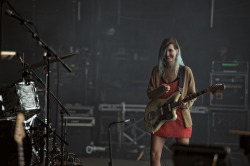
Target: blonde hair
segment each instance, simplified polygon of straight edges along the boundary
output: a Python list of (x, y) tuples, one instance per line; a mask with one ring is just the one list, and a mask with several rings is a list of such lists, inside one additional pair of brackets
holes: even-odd
[(174, 49), (179, 50), (177, 56), (176, 55), (175, 69), (176, 75), (178, 72), (178, 70), (180, 65), (184, 65), (184, 63), (181, 56), (181, 52), (180, 47), (176, 39), (172, 37), (164, 39), (161, 45), (158, 58), (158, 64), (160, 75), (163, 76), (164, 74), (164, 68), (165, 64), (164, 60), (166, 53), (167, 47), (171, 44), (173, 44), (174, 48)]

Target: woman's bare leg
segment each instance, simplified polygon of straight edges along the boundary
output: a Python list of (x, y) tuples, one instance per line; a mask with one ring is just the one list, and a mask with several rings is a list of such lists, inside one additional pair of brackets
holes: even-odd
[(184, 144), (185, 145), (189, 145), (189, 138), (176, 138), (176, 143)]
[(150, 157), (151, 166), (159, 166), (161, 165), (160, 162), (163, 146), (164, 146), (166, 139), (167, 138), (163, 137), (151, 135), (151, 146), (150, 155), (151, 159)]

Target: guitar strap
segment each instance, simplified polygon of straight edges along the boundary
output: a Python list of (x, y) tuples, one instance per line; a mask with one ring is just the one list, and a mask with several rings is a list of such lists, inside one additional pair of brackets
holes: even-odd
[(180, 93), (182, 93), (184, 83), (185, 73), (185, 66), (184, 65), (180, 65), (178, 74), (179, 78), (179, 84), (178, 85)]

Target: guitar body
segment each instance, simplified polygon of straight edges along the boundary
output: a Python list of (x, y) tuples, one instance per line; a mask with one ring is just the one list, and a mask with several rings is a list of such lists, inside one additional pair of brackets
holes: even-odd
[(153, 133), (159, 130), (162, 125), (166, 122), (168, 122), (173, 121), (177, 119), (177, 117), (176, 113), (177, 107), (173, 108), (172, 109), (170, 104), (171, 104), (178, 101), (181, 95), (179, 91), (176, 92), (166, 99), (161, 99), (161, 98), (154, 100), (150, 101), (147, 105), (145, 111), (144, 117), (144, 121), (147, 132), (152, 133)]
[[(176, 110), (180, 105), (179, 99), (181, 95), (179, 91), (176, 92), (166, 99), (158, 99), (150, 101), (147, 105), (145, 111), (144, 117), (144, 121), (146, 129), (149, 133), (153, 133), (159, 130), (159, 129), (164, 123), (176, 120), (177, 119)], [(208, 88), (194, 94), (191, 94), (187, 96), (183, 99), (180, 102), (185, 103), (204, 94), (208, 92), (210, 92), (214, 94), (219, 90), (225, 90), (225, 85), (221, 84), (215, 84), (217, 85), (213, 85)]]

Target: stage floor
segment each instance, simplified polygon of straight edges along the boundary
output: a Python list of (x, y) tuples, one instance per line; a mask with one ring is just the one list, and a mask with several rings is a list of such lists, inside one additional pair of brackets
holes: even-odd
[[(112, 165), (115, 166), (150, 166), (150, 161), (143, 161), (139, 160), (139, 161), (134, 160), (118, 159), (113, 159), (112, 161)], [(83, 166), (109, 166), (109, 163), (110, 159), (108, 158), (80, 158), (82, 165)], [(161, 163), (162, 166), (173, 166), (172, 161), (170, 160), (162, 160)], [(163, 163), (165, 162), (166, 164)]]
[[(82, 166), (109, 166), (109, 161), (111, 160), (107, 157), (79, 157), (79, 158), (81, 162)], [(148, 160), (138, 160), (140, 161), (128, 159), (123, 159), (113, 158), (112, 162), (112, 166), (150, 166), (150, 161)], [(246, 158), (247, 157), (245, 157), (241, 155), (240, 156), (236, 155), (237, 156), (232, 156), (231, 160), (232, 166), (249, 166), (249, 164)], [(161, 161), (161, 165), (164, 166), (174, 166), (172, 159), (162, 159)]]

